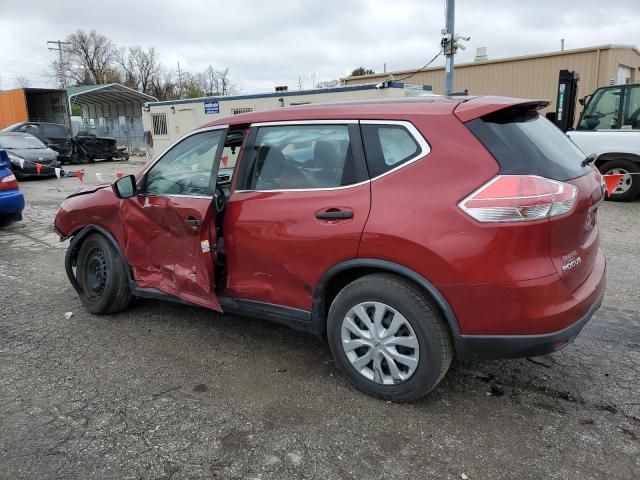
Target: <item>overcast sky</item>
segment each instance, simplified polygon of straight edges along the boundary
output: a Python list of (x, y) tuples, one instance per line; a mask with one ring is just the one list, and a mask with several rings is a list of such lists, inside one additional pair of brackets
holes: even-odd
[[(0, 89), (14, 88), (16, 77), (27, 76), (33, 86), (46, 86), (43, 75), (55, 53), (47, 50), (46, 40), (62, 39), (78, 29), (95, 30), (108, 36), (119, 46), (156, 46), (165, 67), (175, 69), (178, 62), (185, 70), (202, 71), (210, 64), (217, 68), (229, 67), (231, 79), (239, 85), (243, 93), (272, 90), (275, 85), (286, 85), (296, 89), (299, 75), (307, 88), (311, 87), (310, 73), (316, 72), (316, 81), (329, 80), (346, 75), (360, 65), (381, 72), (386, 61), (388, 70), (421, 67), (438, 51), (444, 20), (444, 0), (331, 0), (313, 1), (207, 0), (156, 1), (112, 0), (105, 2), (33, 0), (26, 2), (0, 0)], [(557, 0), (456, 0), (456, 32), (471, 36), (467, 49), (456, 57), (456, 62), (472, 61), (477, 47), (486, 46), (490, 58), (559, 50), (560, 38), (565, 38), (567, 49), (611, 43), (640, 45), (640, 0), (576, 0), (569, 2)]]

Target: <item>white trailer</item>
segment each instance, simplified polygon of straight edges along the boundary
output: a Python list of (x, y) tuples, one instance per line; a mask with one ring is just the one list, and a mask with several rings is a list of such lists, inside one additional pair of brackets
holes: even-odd
[(156, 156), (185, 134), (219, 117), (289, 106), (366, 99), (379, 99), (428, 95), (432, 94), (432, 86), (408, 84), (389, 81), (380, 83), (296, 91), (279, 91), (268, 93), (220, 97), (209, 97), (145, 103), (142, 114), (143, 129), (151, 132), (153, 142), (152, 158)]

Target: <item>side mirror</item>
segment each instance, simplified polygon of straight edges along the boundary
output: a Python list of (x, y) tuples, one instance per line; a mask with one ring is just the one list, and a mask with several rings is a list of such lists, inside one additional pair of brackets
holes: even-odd
[(117, 180), (112, 184), (112, 188), (116, 196), (123, 199), (134, 197), (136, 195), (137, 191), (136, 183), (134, 175), (127, 175)]

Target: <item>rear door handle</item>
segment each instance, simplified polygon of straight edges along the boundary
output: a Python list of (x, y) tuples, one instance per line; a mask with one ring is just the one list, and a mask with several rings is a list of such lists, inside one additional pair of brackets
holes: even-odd
[(202, 224), (202, 220), (201, 220), (191, 216), (186, 219), (186, 224), (193, 227), (200, 227)]
[(319, 212), (315, 215), (317, 219), (330, 220), (349, 219), (353, 218), (353, 212), (348, 210), (331, 210), (327, 211)]

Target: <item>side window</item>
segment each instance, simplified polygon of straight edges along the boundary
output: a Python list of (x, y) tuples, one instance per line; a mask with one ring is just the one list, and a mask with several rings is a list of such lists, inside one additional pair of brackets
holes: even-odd
[(640, 86), (636, 86), (632, 87), (627, 87), (625, 95), (625, 104), (623, 114), (623, 128), (640, 129)]
[(44, 137), (57, 138), (67, 138), (70, 136), (65, 126), (59, 125), (40, 125), (40, 132)]
[(406, 127), (400, 125), (372, 124), (362, 124), (361, 129), (363, 137), (366, 158), (371, 178), (374, 178), (415, 158), (423, 153), (421, 148), (418, 142)]
[(619, 116), (622, 87), (610, 88), (597, 91), (589, 103), (580, 122), (578, 129), (583, 130), (616, 129), (620, 128), (618, 121)]
[(212, 195), (210, 183), (214, 160), (221, 140), (226, 130), (214, 130), (191, 135), (176, 145), (159, 160), (145, 175), (143, 192), (148, 195), (173, 195), (206, 196)]
[(285, 126), (269, 126), (259, 127), (256, 135), (246, 182), (246, 188), (252, 190), (305, 189), (338, 187), (356, 183), (355, 163), (350, 140), (348, 125), (287, 125)]

